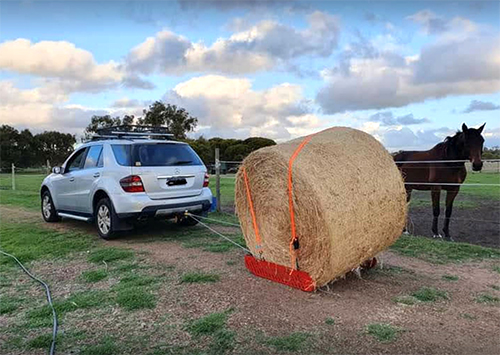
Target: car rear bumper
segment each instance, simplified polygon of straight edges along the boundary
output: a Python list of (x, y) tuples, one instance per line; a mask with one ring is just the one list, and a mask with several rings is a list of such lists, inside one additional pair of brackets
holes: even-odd
[(124, 196), (121, 194), (112, 198), (115, 210), (119, 218), (139, 219), (157, 217), (167, 218), (182, 214), (186, 211), (193, 213), (203, 213), (210, 209), (212, 202), (212, 196), (211, 192), (208, 188), (204, 188), (201, 194), (197, 196), (182, 198), (158, 200), (152, 200), (146, 194), (136, 195), (128, 194)]
[(209, 211), (211, 205), (211, 201), (199, 201), (199, 202), (167, 204), (163, 205), (151, 206), (145, 207), (142, 211), (138, 212), (119, 213), (117, 214), (119, 218), (141, 219), (159, 217), (163, 218), (167, 218), (182, 214), (187, 211), (194, 214), (199, 213), (203, 213)]

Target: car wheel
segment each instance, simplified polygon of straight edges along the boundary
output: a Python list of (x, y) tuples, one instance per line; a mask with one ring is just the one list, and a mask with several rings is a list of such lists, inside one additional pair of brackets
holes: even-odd
[(95, 212), (95, 221), (99, 236), (104, 239), (111, 239), (115, 234), (115, 227), (117, 224), (117, 218), (114, 212), (112, 204), (109, 198), (102, 198), (97, 204)]
[(41, 206), (41, 210), (43, 219), (47, 222), (56, 222), (60, 221), (60, 217), (58, 215), (54, 205), (53, 202), (51, 195), (49, 191), (45, 191), (42, 195)]

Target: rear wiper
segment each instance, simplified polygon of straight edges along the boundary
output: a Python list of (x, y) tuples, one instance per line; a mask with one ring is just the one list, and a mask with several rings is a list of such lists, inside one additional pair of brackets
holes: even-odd
[(173, 165), (183, 165), (188, 164), (193, 162), (190, 160), (186, 160), (184, 161), (178, 161), (172, 164)]

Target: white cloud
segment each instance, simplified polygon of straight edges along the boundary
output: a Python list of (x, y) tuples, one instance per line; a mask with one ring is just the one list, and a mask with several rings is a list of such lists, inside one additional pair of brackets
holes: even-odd
[(64, 84), (76, 90), (88, 91), (109, 87), (117, 84), (123, 79), (124, 75), (118, 64), (112, 61), (98, 65), (91, 52), (78, 48), (72, 43), (64, 41), (41, 41), (33, 44), (30, 40), (20, 38), (15, 40), (0, 43), (0, 69), (47, 78), (56, 78), (61, 80), (60, 84)]
[(449, 36), (448, 32), (441, 33), (435, 41), (423, 47), (417, 55), (403, 57), (398, 51), (379, 51), (375, 45), (362, 39), (350, 45), (340, 56), (341, 60), (337, 66), (322, 72), (325, 85), (317, 94), (317, 100), (325, 113), (333, 113), (351, 110), (378, 109), (403, 106), (412, 103), (454, 95), (490, 93), (500, 91), (500, 37), (472, 30), (461, 36)]
[(260, 135), (277, 139), (286, 139), (321, 126), (319, 119), (312, 113), (307, 100), (303, 96), (301, 86), (285, 83), (262, 91), (253, 90), (250, 80), (243, 78), (231, 78), (215, 75), (208, 75), (191, 79), (178, 85), (166, 95), (167, 101), (175, 103), (183, 107), (189, 108), (190, 113), (198, 118), (205, 129), (199, 129), (198, 133), (211, 136), (216, 135), (231, 137), (249, 135)]
[(227, 38), (219, 38), (209, 46), (201, 42), (194, 43), (184, 37), (167, 30), (158, 32), (154, 37), (150, 37), (132, 49), (126, 59), (127, 71), (144, 74), (149, 74), (155, 72), (166, 74), (180, 74), (190, 72), (213, 72), (231, 74), (251, 73), (272, 68), (281, 64), (287, 64), (294, 59), (305, 56), (328, 57), (337, 46), (339, 31), (338, 18), (322, 12), (316, 11), (307, 16), (309, 27), (301, 30), (273, 21), (263, 21), (245, 30), (237, 32)]

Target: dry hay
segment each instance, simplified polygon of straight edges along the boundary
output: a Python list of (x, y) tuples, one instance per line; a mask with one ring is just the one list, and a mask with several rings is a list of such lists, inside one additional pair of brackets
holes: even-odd
[[(300, 243), (298, 261), (300, 269), (309, 273), (318, 286), (322, 286), (351, 270), (389, 246), (400, 236), (406, 220), (406, 198), (404, 184), (399, 172), (390, 155), (378, 141), (368, 134), (354, 129), (343, 127), (335, 127), (315, 134), (300, 152), (293, 164), (293, 193), (297, 233)], [(300, 138), (278, 145), (260, 149), (250, 154), (242, 163), (247, 174), (257, 222), (262, 240), (262, 255), (265, 260), (282, 265), (291, 266), (289, 247), (291, 236), (291, 227), (287, 188), (288, 164), (290, 158), (304, 138)], [(242, 168), (240, 168), (236, 180), (236, 208), (247, 245), (254, 255), (258, 255), (254, 230), (246, 192)]]

